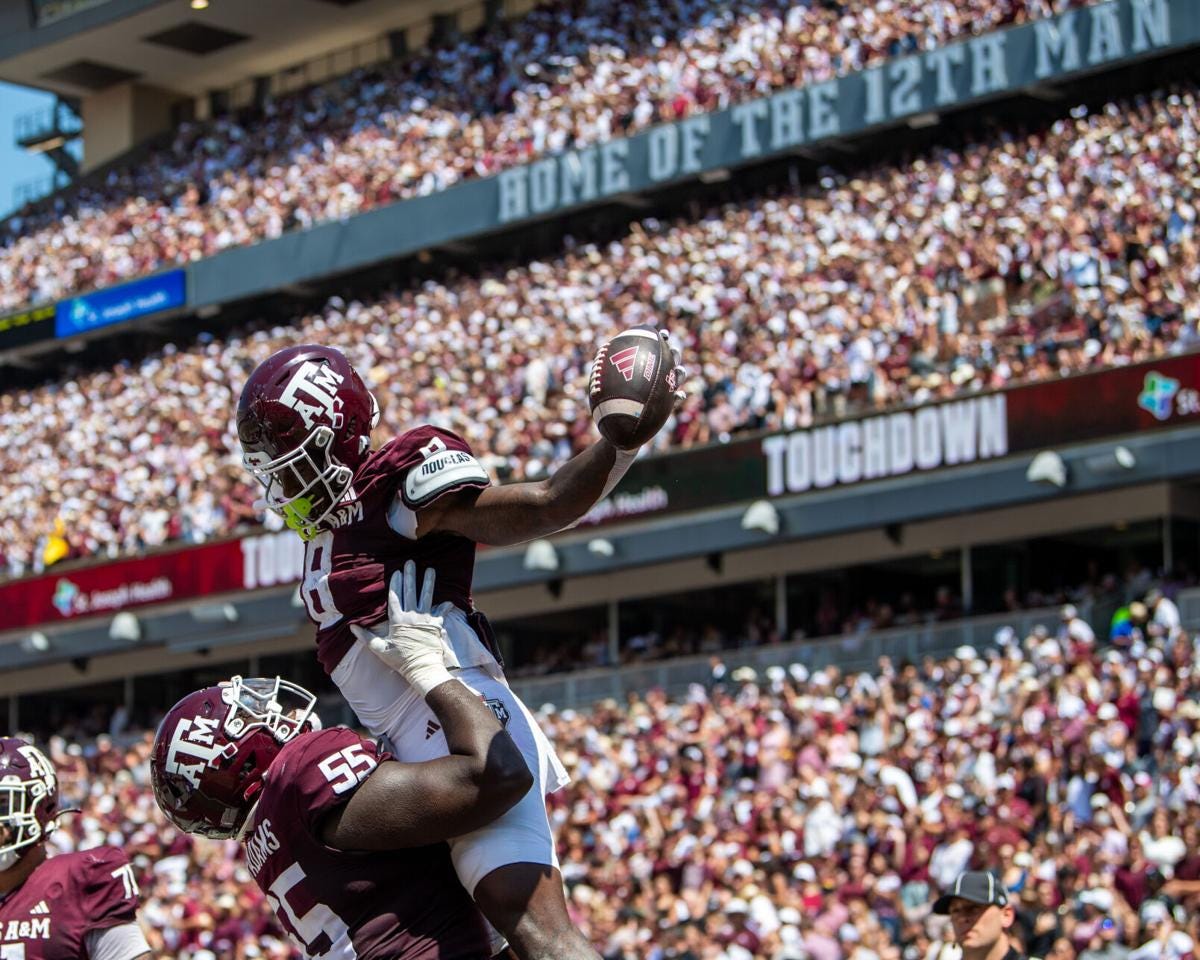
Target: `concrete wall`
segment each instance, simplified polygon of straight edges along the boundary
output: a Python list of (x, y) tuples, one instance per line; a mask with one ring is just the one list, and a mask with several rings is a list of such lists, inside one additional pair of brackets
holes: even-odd
[(184, 98), (172, 92), (137, 83), (124, 83), (84, 98), (82, 102), (82, 116), (84, 124), (84, 150), (83, 171), (87, 172), (115, 158), (150, 137), (170, 127), (171, 108), (174, 103)]

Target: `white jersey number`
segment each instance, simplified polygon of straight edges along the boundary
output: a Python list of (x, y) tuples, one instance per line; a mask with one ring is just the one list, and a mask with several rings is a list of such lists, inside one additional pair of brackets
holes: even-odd
[(26, 949), (24, 944), (0, 944), (0, 960), (25, 960), (26, 956)]
[(375, 759), (364, 753), (362, 744), (354, 744), (328, 756), (318, 763), (318, 767), (330, 783), (335, 794), (341, 795), (359, 785), (377, 765)]
[(341, 620), (342, 615), (335, 605), (328, 581), (332, 568), (333, 532), (327, 531), (319, 534), (306, 544), (304, 563), (304, 575), (300, 593), (309, 617), (323, 629)]
[(332, 951), (327, 955), (338, 960), (352, 960), (357, 956), (350, 943), (348, 926), (327, 906), (318, 903), (301, 917), (296, 915), (287, 895), (306, 880), (306, 874), (297, 862), (279, 875), (266, 894), (282, 924), (286, 927), (308, 956), (313, 956), (322, 936), (327, 937), (332, 945)]
[(111, 872), (110, 876), (115, 879), (119, 878), (122, 882), (124, 889), (124, 894), (126, 899), (134, 899), (140, 892), (135, 878), (132, 866), (128, 863)]

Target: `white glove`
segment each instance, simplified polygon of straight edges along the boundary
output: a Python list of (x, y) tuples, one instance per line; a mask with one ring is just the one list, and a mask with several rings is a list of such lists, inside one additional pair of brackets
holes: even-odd
[(380, 637), (360, 627), (354, 627), (356, 635), (367, 642), (375, 655), (404, 678), (423, 698), (433, 689), (451, 678), (446, 661), (455, 662), (449, 654), (448, 637), (443, 625), (443, 616), (454, 605), (448, 602), (432, 607), (435, 579), (435, 571), (427, 568), (419, 597), (416, 588), (416, 563), (409, 559), (402, 570), (392, 575), (389, 586), (388, 609), (388, 634)]

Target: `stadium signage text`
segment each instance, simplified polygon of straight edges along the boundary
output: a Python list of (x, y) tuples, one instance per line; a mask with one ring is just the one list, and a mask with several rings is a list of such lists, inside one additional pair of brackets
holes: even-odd
[(1016, 91), (1021, 88), (1141, 57), (1188, 39), (1200, 39), (1200, 19), (1191, 0), (1112, 0), (1019, 27), (997, 31), (894, 60), (867, 70), (655, 127), (638, 135), (538, 160), (503, 172), (496, 177), (496, 218), (503, 224), (725, 168), (849, 134)]
[(57, 303), (55, 313), (55, 332), (58, 337), (67, 337), (105, 326), (181, 307), (186, 303), (186, 272), (180, 268), (115, 287), (107, 288)]
[(766, 491), (771, 496), (843, 485), (1003, 456), (1008, 453), (1006, 395), (995, 395), (954, 402), (813, 429), (768, 437), (761, 443), (767, 466)]
[(510, 225), (549, 217), (629, 193), (648, 193), (674, 182), (721, 179), (740, 165), (811, 149), (831, 141), (935, 119), (940, 114), (1092, 72), (1112, 69), (1200, 44), (1200, 4), (1193, 0), (1112, 0), (885, 62), (867, 70), (663, 124), (630, 136), (538, 159), (490, 177), (459, 183), (445, 190), (365, 212), (344, 221), (327, 222), (243, 248), (232, 249), (188, 265), (189, 305), (196, 307), (221, 304), (487, 234)]

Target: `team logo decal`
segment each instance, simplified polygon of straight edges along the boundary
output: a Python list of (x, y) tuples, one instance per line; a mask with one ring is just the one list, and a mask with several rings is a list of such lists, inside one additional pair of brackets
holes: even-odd
[(342, 401), (337, 394), (337, 390), (344, 377), (327, 365), (306, 361), (299, 368), (280, 397), (280, 401), (300, 414), (307, 428), (312, 429), (318, 422), (338, 430), (343, 426)]
[(507, 727), (510, 719), (510, 714), (506, 705), (500, 699), (485, 699), (485, 704), (494, 714), (502, 727)]
[(634, 346), (620, 351), (610, 356), (609, 360), (627, 382), (632, 381), (638, 349), (638, 347)]
[(214, 734), (219, 724), (219, 720), (196, 716), (193, 720), (181, 719), (175, 730), (169, 749), (165, 765), (167, 772), (181, 775), (195, 787), (199, 787), (201, 773), (223, 755), (232, 744), (222, 747), (214, 746)]

